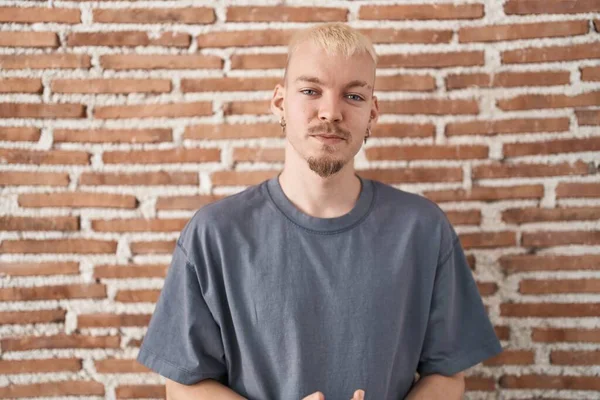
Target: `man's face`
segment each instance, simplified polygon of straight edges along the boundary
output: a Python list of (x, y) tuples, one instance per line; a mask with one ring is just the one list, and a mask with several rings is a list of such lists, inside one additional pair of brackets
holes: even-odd
[(278, 86), (275, 91), (272, 103), (272, 109), (279, 117), (284, 116), (286, 123), (286, 136), (295, 151), (308, 163), (310, 168), (320, 176), (325, 178), (339, 172), (348, 162), (352, 161), (360, 148), (367, 129), (372, 127), (376, 121), (378, 114), (377, 100), (373, 95), (375, 72), (374, 62), (367, 53), (346, 57), (342, 55), (329, 55), (317, 45), (310, 42), (300, 44), (291, 58), (287, 70), (285, 87)]

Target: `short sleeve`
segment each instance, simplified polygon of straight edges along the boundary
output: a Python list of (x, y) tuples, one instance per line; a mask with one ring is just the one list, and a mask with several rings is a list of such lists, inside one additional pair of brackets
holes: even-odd
[(501, 352), (502, 348), (487, 314), (471, 271), (465, 257), (458, 238), (454, 236), (452, 247), (448, 254), (444, 255), (437, 267), (432, 296), (429, 318), (417, 371), (422, 376), (436, 374), (451, 376), (477, 364)]
[(137, 361), (163, 376), (179, 383), (189, 385), (210, 378), (225, 383), (227, 372), (222, 340), (219, 327), (215, 321), (203, 297), (194, 267), (189, 262), (183, 250), (178, 243), (174, 251), (171, 263), (164, 284), (138, 355)]

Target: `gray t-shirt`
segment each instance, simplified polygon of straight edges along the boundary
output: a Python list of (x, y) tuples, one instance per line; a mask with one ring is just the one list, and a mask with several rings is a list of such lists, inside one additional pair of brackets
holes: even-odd
[(456, 234), (442, 211), (428, 199), (396, 189), (377, 181), (361, 178), (361, 192), (353, 209), (346, 215), (328, 219), (312, 217), (300, 211), (285, 195), (276, 177), (197, 210), (180, 235), (162, 291), (138, 356), (138, 361), (167, 378), (188, 385), (211, 377), (222, 382), (244, 397), (254, 400), (298, 400), (316, 391), (323, 391), (327, 400), (350, 399), (355, 389), (364, 389), (368, 400), (402, 399), (410, 390), (415, 373), (452, 375), (501, 352), (501, 347), (489, 320)]

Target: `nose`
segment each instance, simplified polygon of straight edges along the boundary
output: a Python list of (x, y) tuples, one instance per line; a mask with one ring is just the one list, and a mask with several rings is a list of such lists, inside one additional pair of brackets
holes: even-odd
[(319, 120), (326, 122), (342, 122), (342, 113), (340, 101), (338, 98), (332, 95), (327, 96), (323, 96), (319, 109)]

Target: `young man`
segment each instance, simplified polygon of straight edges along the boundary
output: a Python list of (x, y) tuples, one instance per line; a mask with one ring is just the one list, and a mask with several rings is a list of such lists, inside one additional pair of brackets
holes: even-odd
[[(370, 40), (344, 24), (325, 24), (303, 31), (291, 43), (284, 82), (276, 87), (271, 104), (287, 138), (284, 167), (280, 175), (199, 210), (181, 232), (160, 298), (137, 360), (167, 378), (167, 395), (173, 399), (231, 399), (278, 400), (367, 398), (377, 400), (462, 398), (465, 383), (462, 371), (502, 351), (457, 238), (443, 212), (429, 200), (356, 175), (352, 160), (370, 134), (379, 114), (377, 100), (373, 95), (376, 56)], [(415, 385), (415, 371), (422, 377)]]

